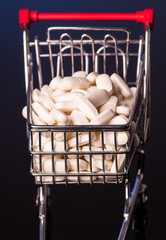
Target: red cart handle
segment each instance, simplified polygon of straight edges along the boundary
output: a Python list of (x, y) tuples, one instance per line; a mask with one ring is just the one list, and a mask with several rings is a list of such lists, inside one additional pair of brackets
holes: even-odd
[(134, 14), (129, 13), (125, 14), (117, 13), (114, 14), (110, 13), (37, 13), (37, 11), (30, 12), (28, 9), (24, 9), (19, 11), (19, 20), (21, 28), (22, 31), (25, 24), (29, 30), (30, 28), (30, 24), (33, 23), (40, 21), (135, 21), (138, 23), (143, 23), (145, 30), (147, 23), (148, 25), (149, 23), (151, 31), (153, 29), (154, 19), (154, 10), (152, 9), (146, 9), (142, 12), (137, 12)]

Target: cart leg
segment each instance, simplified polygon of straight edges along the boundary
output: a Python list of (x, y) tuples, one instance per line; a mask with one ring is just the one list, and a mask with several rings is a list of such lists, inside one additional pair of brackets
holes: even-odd
[(148, 214), (146, 206), (147, 204), (148, 199), (147, 192), (147, 186), (144, 184), (142, 184), (140, 189), (139, 194), (137, 198), (133, 215), (132, 222), (132, 229), (135, 231), (136, 235), (136, 240), (145, 240), (146, 238), (146, 229), (148, 221)]
[(118, 238), (118, 240), (124, 240), (128, 229), (132, 213), (133, 213), (134, 208), (141, 186), (143, 178), (143, 171), (145, 155), (144, 151), (141, 149), (139, 149), (138, 152), (139, 155), (138, 170), (134, 186), (131, 193), (130, 192), (130, 186), (128, 176), (126, 177), (125, 184), (125, 204), (124, 215), (124, 219), (121, 228)]
[(37, 200), (37, 204), (39, 207), (39, 218), (40, 222), (39, 227), (39, 240), (46, 240), (46, 226), (47, 210), (47, 202), (48, 192), (49, 194), (47, 185), (42, 185), (44, 186), (39, 186), (38, 189)]

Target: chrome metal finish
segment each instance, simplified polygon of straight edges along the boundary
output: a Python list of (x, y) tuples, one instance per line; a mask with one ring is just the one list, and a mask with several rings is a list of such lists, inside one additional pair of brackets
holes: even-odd
[[(142, 36), (139, 40), (130, 39), (130, 31), (122, 28), (57, 27), (48, 28), (46, 41), (40, 41), (37, 37), (33, 42), (29, 42), (27, 29), (24, 28), (23, 35), (24, 55), (25, 85), (27, 96), (27, 128), (29, 140), (29, 151), (32, 157), (31, 166), (31, 174), (35, 177), (35, 182), (39, 187), (39, 193), (37, 199), (39, 206), (40, 232), (39, 240), (46, 240), (45, 234), (46, 230), (46, 217), (48, 189), (48, 185), (63, 184), (120, 184), (124, 183), (125, 189), (125, 197), (124, 201), (125, 205), (124, 214), (124, 218), (118, 240), (125, 239), (126, 234), (135, 203), (143, 178), (143, 169), (139, 166), (132, 191), (130, 191), (130, 184), (129, 173), (131, 164), (136, 153), (142, 155), (144, 151), (137, 151), (140, 143), (136, 141), (136, 135), (143, 144), (149, 136), (150, 118), (150, 33), (148, 24), (145, 34), (145, 42)], [(71, 76), (79, 65), (79, 70), (83, 70), (87, 73), (94, 71), (110, 75), (115, 72), (122, 76), (129, 86), (136, 86), (136, 92), (133, 106), (131, 110), (128, 123), (123, 125), (60, 125), (36, 125), (32, 124), (31, 111), (31, 97), (34, 86), (33, 81), (37, 81), (40, 89), (45, 82), (44, 75), (45, 68), (42, 64), (41, 58), (49, 63), (50, 71), (46, 70), (47, 76), (50, 76), (50, 80), (56, 76), (66, 76), (66, 69), (70, 71)], [(117, 136), (118, 132), (129, 132), (130, 138), (123, 152), (118, 152)], [(107, 172), (105, 168), (105, 158), (107, 154), (113, 155), (116, 171), (113, 173)], [(65, 170), (63, 174), (55, 172), (55, 156), (63, 156), (65, 163)], [(79, 157), (83, 154), (89, 156), (89, 172), (80, 172)], [(105, 149), (105, 135), (109, 132), (114, 134), (114, 151), (109, 151)], [(79, 135), (87, 133), (89, 140), (88, 142), (89, 148), (86, 152), (79, 149)], [(67, 161), (69, 155), (75, 155), (77, 163), (77, 171), (74, 173), (68, 172)], [(102, 156), (102, 168), (100, 172), (94, 172), (92, 159), (93, 155), (98, 155)], [(58, 151), (54, 150), (55, 135), (62, 132), (62, 138), (64, 142), (64, 150)], [(72, 151), (67, 151), (67, 144), (69, 133), (75, 134), (76, 140), (76, 150)], [(91, 141), (94, 133), (99, 135), (101, 143), (102, 150), (98, 151), (93, 149)], [(50, 151), (43, 151), (42, 146), (42, 138), (45, 134), (49, 134), (51, 141), (51, 146)], [(51, 158), (52, 172), (47, 174), (43, 170), (44, 155)], [(121, 153), (125, 156), (125, 167), (120, 171), (118, 171), (118, 158)], [(32, 54), (36, 54), (37, 70), (37, 80), (34, 75)], [(129, 79), (129, 71), (131, 67), (136, 76), (136, 79)], [(38, 148), (34, 148), (34, 137), (38, 138)], [(136, 59), (137, 66), (134, 70), (132, 64), (132, 59)], [(56, 181), (57, 177), (64, 177), (64, 181)], [(98, 33), (99, 36), (97, 40), (94, 33)], [(77, 40), (74, 36), (73, 32), (77, 33)], [(87, 181), (82, 181), (83, 177), (86, 177)], [(76, 181), (70, 180), (72, 176)], [(38, 160), (38, 168), (35, 166)], [(67, 64), (65, 64), (67, 58)]]

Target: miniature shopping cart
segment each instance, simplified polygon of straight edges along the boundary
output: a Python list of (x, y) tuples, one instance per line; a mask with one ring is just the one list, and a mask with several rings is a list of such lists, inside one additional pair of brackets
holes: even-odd
[[(31, 157), (31, 174), (34, 176), (35, 182), (38, 186), (38, 196), (40, 227), (40, 240), (46, 240), (47, 199), (49, 191), (49, 185), (62, 184), (92, 184), (120, 184), (124, 183), (125, 193), (125, 199), (124, 218), (118, 239), (120, 240), (125, 239), (126, 234), (136, 201), (139, 193), (142, 188), (144, 157), (144, 151), (142, 147), (150, 135), (150, 31), (153, 27), (153, 10), (146, 10), (132, 14), (82, 14), (60, 14), (45, 14), (34, 12), (27, 10), (20, 10), (20, 24), (23, 31), (24, 64), (25, 72), (25, 83), (27, 98), (27, 134), (29, 142), (29, 149)], [(32, 122), (32, 92), (34, 88), (40, 88), (56, 76), (71, 76), (74, 72), (79, 70), (84, 71), (88, 74), (93, 71), (110, 75), (115, 72), (121, 76), (127, 83), (130, 87), (136, 87), (136, 92), (128, 123), (121, 125), (34, 125)], [(146, 34), (138, 39), (133, 39), (130, 31), (124, 28), (100, 27), (59, 27), (56, 26), (47, 28), (47, 38), (43, 41), (39, 40), (39, 37), (35, 37), (34, 41), (29, 41), (29, 33), (31, 22), (48, 21), (116, 21), (135, 21), (143, 24)], [(135, 182), (132, 191), (130, 189), (130, 181), (129, 174), (133, 160), (135, 156), (138, 156), (138, 161), (137, 173), (135, 177)], [(117, 137), (120, 132), (127, 132), (130, 136), (124, 150), (120, 152), (118, 150)], [(79, 159), (82, 154), (89, 156), (89, 172), (80, 172)], [(111, 154), (114, 156), (115, 172), (108, 172), (105, 168), (105, 156)], [(57, 173), (55, 170), (56, 156), (63, 156), (65, 163), (65, 169), (63, 173)], [(93, 171), (93, 163), (92, 159), (93, 155), (98, 155), (102, 156), (102, 168), (100, 172)], [(105, 135), (112, 132), (114, 140), (114, 148), (111, 152), (105, 149)], [(75, 173), (68, 171), (67, 160), (70, 155), (74, 155), (77, 161), (77, 170)], [(80, 136), (82, 133), (88, 135), (88, 150), (83, 153), (79, 146)], [(44, 135), (49, 135), (52, 145), (51, 151), (42, 151), (42, 141)], [(92, 139), (94, 134), (99, 134), (101, 143), (101, 151), (94, 151), (92, 147)], [(58, 134), (61, 136), (64, 144), (64, 149), (59, 151), (54, 149), (54, 143), (55, 139)], [(71, 151), (67, 150), (68, 135), (72, 133), (75, 137), (75, 150)], [(43, 167), (45, 156), (51, 160), (52, 170), (50, 173), (44, 172)], [(119, 169), (118, 164), (118, 159), (120, 155), (125, 156), (123, 167)], [(38, 147), (34, 149), (34, 135), (38, 140)], [(38, 161), (38, 167), (36, 167), (36, 158)]]

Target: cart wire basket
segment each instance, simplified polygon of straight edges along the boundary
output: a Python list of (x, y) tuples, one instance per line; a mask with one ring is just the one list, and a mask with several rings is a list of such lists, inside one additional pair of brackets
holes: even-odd
[[(29, 142), (29, 150), (31, 157), (31, 168), (30, 172), (34, 176), (35, 182), (38, 186), (38, 193), (37, 197), (39, 206), (40, 232), (40, 240), (46, 240), (46, 210), (49, 185), (62, 184), (113, 184), (120, 184), (124, 182), (125, 188), (125, 200), (124, 219), (118, 239), (124, 239), (127, 231), (134, 206), (143, 178), (143, 172), (144, 150), (140, 147), (146, 142), (150, 135), (150, 30), (153, 29), (153, 24), (154, 10), (147, 9), (142, 12), (138, 12), (135, 14), (97, 14), (58, 13), (52, 14), (32, 12), (28, 10), (20, 10), (20, 23), (23, 34), (24, 66), (25, 74), (25, 84), (27, 99), (27, 134)], [(100, 125), (46, 125), (38, 125), (33, 123), (32, 95), (35, 88), (41, 89), (44, 85), (49, 84), (50, 80), (58, 76), (64, 77), (73, 75), (77, 71), (83, 71), (87, 74), (91, 72), (110, 75), (114, 73), (118, 74), (126, 82), (128, 86), (136, 89), (133, 102), (127, 124), (113, 125), (108, 124)], [(46, 39), (41, 41), (38, 36), (34, 38), (34, 41), (29, 41), (29, 32), (31, 23), (39, 21), (60, 21), (84, 21), (88, 20), (93, 21), (135, 21), (144, 25), (145, 34), (138, 39), (133, 39), (130, 31), (125, 28), (99, 27), (61, 27), (56, 26), (47, 28)], [(135, 154), (139, 154), (138, 168), (134, 186), (131, 192), (130, 188), (129, 171)], [(81, 170), (81, 159), (85, 157), (88, 162), (88, 171)], [(71, 158), (75, 159), (76, 171), (70, 171), (68, 162)], [(49, 150), (43, 148), (43, 142), (45, 138), (49, 138), (50, 145)], [(124, 133), (128, 140), (119, 148), (119, 140)], [(100, 160), (100, 171), (95, 170), (94, 159)], [(63, 166), (61, 171), (56, 171), (59, 158)], [(107, 161), (108, 159), (112, 161), (112, 168), (108, 170)], [(100, 148), (94, 148), (94, 141), (98, 142)], [(111, 149), (105, 146), (111, 144)], [(46, 170), (48, 164), (49, 171)]]

